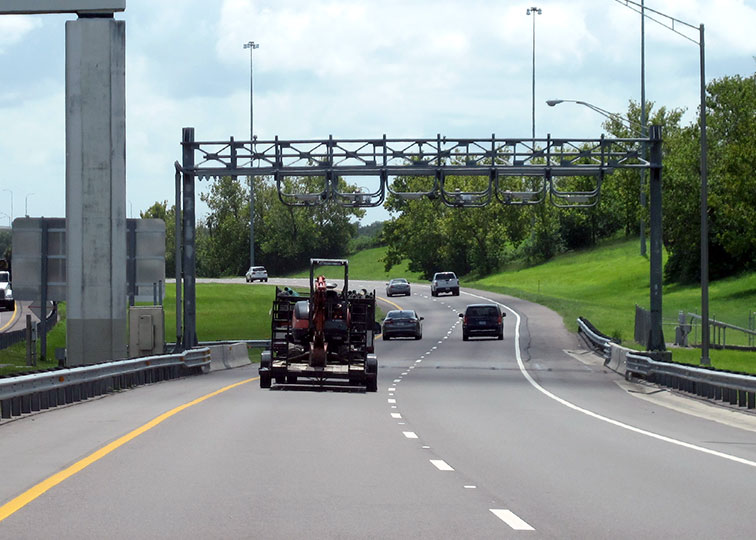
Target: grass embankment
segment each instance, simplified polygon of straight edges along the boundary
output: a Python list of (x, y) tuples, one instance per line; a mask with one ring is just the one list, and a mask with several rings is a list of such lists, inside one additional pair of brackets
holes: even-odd
[[(579, 315), (585, 317), (604, 333), (621, 339), (625, 345), (633, 347), (635, 305), (649, 309), (649, 263), (647, 258), (640, 255), (637, 239), (610, 242), (595, 249), (564, 254), (540, 266), (504, 271), (463, 285), (512, 295), (545, 305), (559, 313), (569, 329), (576, 330), (576, 320)], [(709, 286), (710, 316), (743, 327), (747, 327), (748, 313), (756, 308), (756, 273), (713, 282)], [(700, 311), (700, 286), (672, 285), (663, 287), (663, 312), (665, 321), (676, 322), (678, 311), (695, 312)], [(716, 368), (737, 371), (756, 372), (756, 353), (750, 352), (713, 350), (709, 353)], [(697, 365), (700, 357), (700, 349), (673, 349), (673, 360)], [(664, 327), (665, 337), (668, 342), (674, 340), (674, 323)]]
[[(387, 281), (392, 278), (403, 277), (412, 282), (428, 282), (419, 278), (419, 273), (409, 271), (407, 262), (394, 266), (389, 272), (385, 271), (383, 261), (386, 251), (386, 247), (378, 247), (364, 250), (349, 256), (349, 280), (354, 279), (376, 281)], [(327, 277), (337, 279), (343, 277), (343, 270), (339, 268), (327, 268), (321, 273)], [(288, 277), (309, 278), (309, 267), (285, 276)]]
[[(26, 342), (21, 342), (0, 351), (0, 375), (29, 371), (34, 371), (52, 368), (58, 365), (57, 360), (55, 360), (55, 349), (65, 347), (66, 337), (65, 317), (66, 309), (65, 303), (59, 303), (58, 308), (59, 322), (48, 332), (47, 337), (46, 358), (44, 362), (37, 359), (37, 366), (26, 366)], [(41, 343), (37, 341), (37, 350), (39, 351), (41, 347)]]

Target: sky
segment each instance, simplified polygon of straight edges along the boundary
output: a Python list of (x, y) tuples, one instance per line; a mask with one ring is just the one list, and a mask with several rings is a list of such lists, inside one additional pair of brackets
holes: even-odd
[[(194, 126), (196, 141), (250, 140), (250, 51), (242, 48), (249, 40), (261, 44), (253, 53), (254, 132), (259, 139), (293, 139), (403, 137), (487, 137), (530, 138), (532, 129), (533, 25), (535, 21), (535, 137), (599, 138), (604, 118), (586, 107), (570, 103), (547, 107), (546, 99), (579, 99), (613, 112), (625, 112), (630, 100), (640, 101), (640, 15), (617, 0), (512, 1), (508, 0), (126, 0), (126, 10), (115, 17), (126, 22), (126, 142), (127, 216), (134, 217), (157, 201), (174, 201), (174, 161), (180, 160), (181, 128)], [(22, 215), (55, 217), (65, 215), (65, 21), (77, 17), (72, 15), (0, 15), (0, 227)], [(751, 76), (756, 70), (756, 0), (645, 0), (645, 6), (696, 26), (705, 24), (706, 81), (736, 74)], [(647, 19), (645, 33), (647, 99), (659, 106), (685, 109), (684, 123), (693, 123), (700, 99), (699, 45)], [(369, 210), (362, 223), (391, 218), (380, 208)], [(540, 7), (541, 15), (526, 15), (528, 7)], [(200, 218), (208, 209), (198, 200)], [(697, 42), (697, 29), (685, 33)], [(208, 182), (201, 182), (197, 190), (206, 191)]]

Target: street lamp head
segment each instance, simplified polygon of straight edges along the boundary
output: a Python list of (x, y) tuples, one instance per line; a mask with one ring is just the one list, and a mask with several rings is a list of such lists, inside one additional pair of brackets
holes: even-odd
[(532, 7), (526, 10), (526, 15), (530, 15), (531, 13), (540, 14), (538, 15), (542, 14), (542, 8)]
[(561, 103), (575, 103), (586, 107), (594, 111), (611, 120), (618, 121), (633, 132), (635, 136), (645, 138), (644, 131), (644, 127), (636, 122), (615, 113), (606, 110), (587, 102), (579, 100), (573, 100), (569, 99), (565, 100), (561, 99), (546, 100), (547, 105), (552, 107)]
[(246, 49), (256, 49), (260, 47), (260, 44), (256, 44), (255, 42), (251, 41), (248, 42), (244, 44), (243, 43), (243, 48)]

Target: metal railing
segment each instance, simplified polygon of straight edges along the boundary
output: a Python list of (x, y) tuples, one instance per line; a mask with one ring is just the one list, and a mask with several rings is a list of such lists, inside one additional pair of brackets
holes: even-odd
[[(731, 348), (756, 348), (756, 329), (754, 329), (754, 321), (753, 313), (749, 313), (748, 329), (713, 318), (709, 319), (711, 342), (711, 347), (724, 349)], [(676, 327), (676, 344), (683, 346), (700, 345), (701, 337), (702, 318), (700, 314), (680, 311)]]
[(592, 349), (600, 352), (604, 358), (606, 363), (609, 359), (611, 354), (610, 343), (616, 343), (616, 340), (602, 333), (586, 319), (582, 317), (578, 317), (577, 321), (578, 325), (578, 333)]
[(183, 375), (199, 372), (211, 363), (210, 348), (196, 348), (178, 354), (160, 355), (36, 373), (4, 379), (0, 378), (0, 418), (6, 419), (19, 415), (79, 401), (107, 393), (135, 386), (176, 378)]
[(641, 376), (647, 380), (654, 383), (707, 398), (718, 400), (750, 409), (754, 409), (756, 405), (756, 377), (747, 375), (664, 362), (659, 362), (641, 354), (628, 353), (626, 360), (626, 378), (636, 375)]
[[(218, 345), (229, 345), (239, 343), (245, 343), (248, 349), (261, 348), (265, 348), (270, 346), (270, 339), (251, 339), (247, 340), (243, 339), (235, 339), (233, 340), (203, 341), (198, 341), (198, 346), (203, 347)], [(166, 343), (166, 350), (172, 350), (176, 347), (176, 343), (172, 342), (170, 343)]]

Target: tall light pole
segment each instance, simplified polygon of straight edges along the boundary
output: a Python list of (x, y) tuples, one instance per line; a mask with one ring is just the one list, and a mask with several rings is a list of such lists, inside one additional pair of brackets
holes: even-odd
[[(641, 0), (641, 114), (640, 118), (642, 134), (645, 138), (646, 132), (646, 113), (645, 90), (645, 15), (644, 0)], [(640, 169), (640, 204), (641, 210), (639, 218), (640, 252), (642, 256), (646, 255), (645, 224), (644, 210), (646, 205), (645, 186), (645, 180), (646, 168)], [(641, 159), (646, 160), (646, 145), (643, 144), (641, 150)]]
[(2, 192), (3, 191), (6, 191), (10, 193), (10, 206), (11, 212), (10, 217), (12, 222), (14, 212), (13, 209), (13, 191), (7, 188), (3, 188)]
[[(645, 8), (643, 4), (630, 0), (615, 0), (619, 3), (641, 14), (643, 19), (648, 18), (699, 46), (700, 92), (700, 209), (701, 223), (700, 227), (701, 243), (700, 251), (701, 281), (702, 352), (700, 361), (701, 365), (710, 365), (709, 351), (710, 345), (709, 310), (709, 300), (708, 296), (709, 278), (708, 198), (707, 161), (706, 108), (705, 65), (705, 33), (703, 23), (698, 27), (650, 8)], [(681, 25), (689, 29), (698, 30), (698, 41), (677, 30)], [(646, 14), (648, 10), (652, 15)]]
[[(243, 49), (249, 49), (250, 53), (250, 141), (252, 154), (254, 152), (254, 143), (253, 104), (253, 50), (259, 48), (260, 45), (252, 41), (243, 44)], [(250, 267), (254, 265), (254, 177), (249, 176), (250, 190), (250, 254), (249, 261)]]
[(27, 193), (25, 197), (25, 216), (28, 217), (28, 200), (30, 196), (34, 195), (34, 193)]
[(536, 45), (535, 34), (535, 23), (536, 15), (542, 14), (542, 9), (535, 7), (531, 7), (526, 10), (526, 15), (532, 15), (532, 89), (532, 139), (535, 140), (535, 68), (536, 54), (535, 49)]

